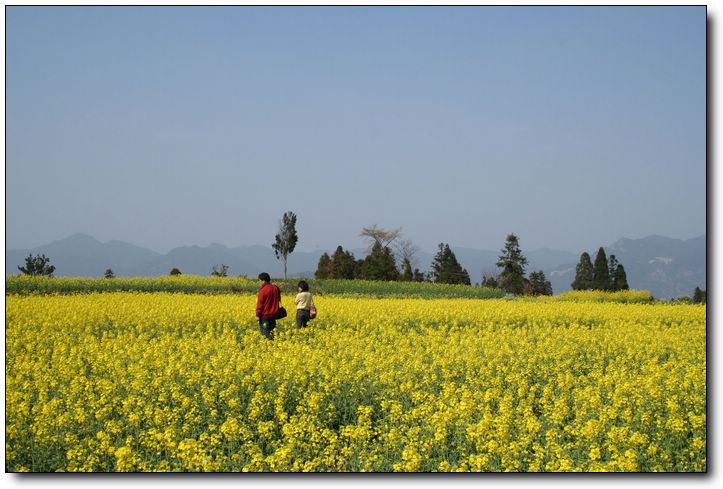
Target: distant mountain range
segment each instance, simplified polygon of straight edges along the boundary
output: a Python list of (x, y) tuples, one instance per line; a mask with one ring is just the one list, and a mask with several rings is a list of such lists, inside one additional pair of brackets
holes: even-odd
[[(229, 248), (216, 243), (206, 247), (188, 246), (176, 248), (165, 254), (120, 241), (101, 242), (86, 234), (76, 234), (64, 239), (31, 249), (6, 250), (6, 274), (16, 274), (28, 255), (45, 254), (56, 268), (55, 276), (76, 276), (99, 277), (109, 268), (118, 276), (156, 276), (168, 274), (172, 268), (179, 268), (184, 274), (209, 275), (214, 265), (229, 265), (229, 275), (245, 275), (254, 277), (264, 270), (275, 276), (282, 276), (282, 264), (275, 256), (271, 247), (247, 246)], [(614, 254), (624, 266), (631, 288), (649, 290), (657, 298), (671, 298), (692, 294), (695, 287), (706, 289), (706, 234), (693, 239), (683, 240), (654, 236), (633, 240), (624, 238), (605, 248), (606, 255)], [(526, 271), (543, 270), (552, 284), (555, 294), (568, 290), (575, 275), (575, 268), (581, 253), (546, 249), (531, 251), (522, 250), (529, 262)], [(453, 251), (474, 282), (480, 282), (483, 274), (497, 273), (496, 262), (501, 251), (454, 248)], [(298, 277), (313, 277), (319, 258), (325, 251), (332, 255), (334, 249), (309, 252), (296, 251), (289, 256), (288, 275)], [(415, 267), (427, 272), (433, 260), (434, 253), (417, 252)], [(349, 250), (359, 259), (367, 254), (364, 249)], [(594, 262), (596, 249), (587, 250)]]

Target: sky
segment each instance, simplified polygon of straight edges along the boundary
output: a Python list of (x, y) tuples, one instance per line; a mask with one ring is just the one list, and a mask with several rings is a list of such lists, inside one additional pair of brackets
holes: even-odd
[(184, 245), (271, 245), (284, 211), (297, 213), (298, 251), (363, 247), (360, 229), (374, 224), (387, 229), (402, 228), (403, 236), (424, 251), (434, 251), (441, 241), (455, 247), (501, 250), (509, 232), (518, 235), (523, 250), (549, 248), (577, 252), (594, 250), (625, 237), (635, 239), (654, 234), (685, 240), (706, 233), (706, 7), (106, 7), (6, 7), (5, 248), (33, 248), (81, 231), (102, 241), (121, 240), (162, 252)]

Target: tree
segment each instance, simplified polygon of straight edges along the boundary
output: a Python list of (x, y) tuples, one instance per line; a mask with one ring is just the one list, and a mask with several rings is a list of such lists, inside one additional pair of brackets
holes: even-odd
[(492, 274), (484, 274), (482, 278), (481, 287), (486, 288), (499, 288), (499, 282), (497, 276)]
[(316, 272), (315, 273), (315, 277), (318, 279), (323, 279), (330, 278), (331, 274), (331, 267), (332, 261), (330, 256), (326, 252), (321, 255), (318, 263)]
[(615, 274), (613, 278), (613, 286), (614, 290), (629, 290), (629, 286), (628, 284), (625, 270), (622, 264), (618, 264), (616, 268)]
[(608, 267), (607, 258), (603, 247), (600, 247), (595, 260), (593, 268), (593, 277), (592, 288), (595, 290), (611, 290), (611, 285), (610, 276)]
[(385, 281), (398, 280), (399, 276), (394, 257), (389, 247), (382, 247), (379, 242), (374, 242), (371, 252), (364, 260), (361, 267), (361, 278), (369, 280), (383, 280)]
[(439, 250), (435, 256), (431, 266), (432, 279), (434, 282), (452, 284), (463, 284), (470, 285), (470, 278), (468, 272), (462, 268), (448, 244), (440, 243)]
[(694, 291), (693, 297), (692, 300), (693, 303), (706, 303), (707, 301), (707, 294), (705, 290), (702, 290), (698, 287), (696, 287)]
[(287, 280), (287, 271), (288, 255), (293, 252), (298, 241), (298, 236), (295, 228), (297, 217), (293, 212), (289, 211), (284, 213), (279, 225), (279, 232), (275, 237), (276, 241), (272, 244), (276, 257), (283, 260), (284, 268), (284, 280)]
[(376, 243), (380, 245), (383, 248), (389, 246), (393, 241), (401, 236), (401, 228), (394, 230), (386, 230), (379, 228), (374, 224), (370, 227), (361, 229), (360, 236), (370, 239), (372, 247)]
[(424, 282), (425, 278), (425, 274), (422, 272), (417, 268), (415, 268), (413, 274), (413, 281), (418, 282)]
[(552, 295), (553, 293), (551, 283), (547, 281), (543, 271), (537, 271), (530, 274), (529, 280), (531, 291), (531, 295)]
[(419, 251), (419, 248), (413, 244), (410, 240), (399, 240), (395, 246), (398, 260), (402, 265), (402, 269), (404, 268), (404, 264), (405, 260), (409, 262), (410, 269), (416, 265), (416, 255)]
[(518, 294), (523, 294), (525, 284), (524, 269), (527, 264), (527, 260), (522, 253), (519, 247), (519, 241), (517, 236), (511, 234), (507, 236), (505, 246), (502, 250), (502, 255), (499, 256), (499, 261), (495, 264), (502, 269), (499, 275), (499, 284), (502, 289), (509, 293)]
[(50, 258), (40, 255), (34, 257), (31, 253), (25, 260), (25, 267), (18, 266), (18, 268), (24, 275), (39, 276), (46, 276), (50, 279), (53, 275), (56, 266), (50, 265)]
[(211, 276), (222, 277), (227, 277), (228, 273), (229, 266), (224, 264), (220, 264), (222, 265), (214, 265), (212, 269)]
[(571, 285), (573, 290), (591, 290), (593, 286), (593, 267), (590, 256), (586, 251), (581, 254), (580, 260), (576, 267), (576, 275), (574, 280)]
[(617, 268), (619, 264), (618, 260), (615, 256), (611, 254), (608, 260), (608, 270), (610, 282), (610, 290), (617, 290), (615, 287), (615, 277), (617, 272)]
[(400, 278), (403, 281), (412, 281), (414, 278), (414, 274), (412, 270), (411, 264), (408, 258), (404, 257), (402, 265), (402, 272)]
[(341, 246), (338, 246), (331, 258), (331, 271), (330, 278), (341, 279), (355, 279), (356, 264), (356, 260), (352, 253), (344, 250)]
[(115, 278), (114, 271), (113, 273), (112, 269), (107, 269), (104, 274), (104, 278), (109, 279)]
[(179, 269), (174, 267), (170, 272), (170, 275), (173, 276), (181, 275), (182, 273)]

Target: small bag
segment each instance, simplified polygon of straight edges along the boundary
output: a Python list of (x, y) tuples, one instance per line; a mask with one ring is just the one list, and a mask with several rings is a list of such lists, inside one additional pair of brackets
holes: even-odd
[(315, 306), (315, 305), (312, 304), (310, 308), (310, 319), (315, 319), (317, 315), (317, 310)]
[(275, 317), (275, 319), (281, 319), (287, 317), (287, 313), (286, 309), (282, 306), (280, 306), (277, 314)]

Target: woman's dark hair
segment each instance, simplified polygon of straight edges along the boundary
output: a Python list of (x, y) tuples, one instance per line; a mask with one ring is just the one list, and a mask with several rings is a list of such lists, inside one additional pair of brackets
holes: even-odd
[(268, 273), (264, 272), (263, 272), (258, 275), (259, 280), (269, 283), (271, 282), (271, 279)]
[(303, 280), (302, 280), (298, 283), (298, 287), (303, 291), (306, 292), (309, 290), (309, 286), (307, 282)]

